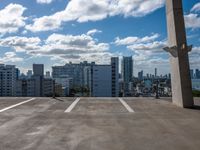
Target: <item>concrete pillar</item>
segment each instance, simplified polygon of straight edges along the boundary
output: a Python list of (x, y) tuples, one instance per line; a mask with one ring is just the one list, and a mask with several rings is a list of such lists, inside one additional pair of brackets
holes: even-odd
[(191, 49), (191, 46), (187, 46), (184, 18), (183, 15), (182, 0), (166, 0), (166, 13), (167, 17), (168, 37), (168, 45), (169, 47), (163, 49), (170, 53), (171, 76), (172, 82), (171, 80), (172, 86), (172, 97), (173, 103), (181, 107), (192, 107), (194, 104), (192, 93), (191, 79), (190, 76), (190, 68), (189, 64), (188, 51), (192, 50)]

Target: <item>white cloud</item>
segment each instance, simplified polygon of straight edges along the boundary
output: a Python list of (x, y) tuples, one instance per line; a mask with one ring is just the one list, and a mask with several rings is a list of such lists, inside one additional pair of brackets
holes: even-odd
[(196, 4), (195, 4), (191, 10), (191, 11), (198, 12), (200, 11), (200, 2)]
[(194, 5), (193, 8), (192, 8), (190, 13), (184, 16), (185, 20), (186, 28), (189, 28), (196, 29), (200, 28), (200, 17), (198, 12), (200, 12), (200, 3), (198, 3)]
[(167, 44), (163, 41), (153, 41), (155, 42), (147, 43), (143, 43), (135, 44), (127, 46), (128, 49), (135, 51), (146, 51), (157, 52), (161, 52), (162, 50), (166, 45)]
[(104, 19), (108, 17), (119, 15), (126, 17), (132, 16), (133, 17), (139, 17), (144, 16), (155, 11), (156, 10), (164, 6), (165, 0), (152, 0), (150, 1), (138, 0), (88, 0), (71, 0), (67, 5), (65, 9), (65, 10), (58, 12), (49, 16), (44, 16), (33, 20), (33, 24), (26, 25), (26, 29), (30, 30), (34, 32), (53, 30), (59, 29), (61, 26), (63, 22), (74, 21), (80, 22), (95, 21)]
[(154, 34), (151, 36), (146, 36), (141, 38), (134, 36), (136, 37), (127, 37), (123, 39), (120, 39), (118, 36), (115, 40), (115, 44), (118, 45), (129, 45), (139, 43), (149, 42), (153, 41), (159, 37), (159, 34)]
[[(116, 38), (114, 42), (116, 46), (127, 46), (125, 47), (133, 52), (133, 53), (134, 64), (135, 72), (137, 72), (143, 69), (147, 71), (147, 72), (151, 72), (151, 69), (156, 67), (157, 68), (166, 68), (161, 71), (165, 73), (169, 72), (169, 61), (165, 58), (168, 58), (168, 54), (162, 50), (166, 45), (166, 40), (161, 40), (163, 41), (156, 40), (159, 38), (159, 34), (156, 33), (150, 36), (140, 37), (132, 36), (134, 37), (128, 37), (121, 39), (118, 37)], [(137, 73), (134, 74), (137, 75)]]
[(109, 52), (109, 45), (110, 44), (97, 42), (94, 38), (90, 36), (85, 34), (79, 35), (69, 35), (55, 34), (51, 34), (46, 40), (42, 41), (37, 37), (33, 37), (29, 38), (25, 37), (9, 37), (2, 39), (0, 39), (0, 46), (13, 48), (16, 52), (24, 52), (29, 55), (36, 57), (40, 57), (45, 56), (49, 57), (55, 60), (58, 60), (64, 62), (70, 62), (68, 61), (78, 62), (87, 60), (88, 61), (95, 61), (98, 63), (105, 63), (109, 61), (111, 56), (114, 55)]
[(11, 36), (13, 37), (9, 37), (1, 39), (0, 40), (0, 46), (5, 47), (10, 47), (14, 49), (18, 52), (22, 52), (24, 51), (38, 49), (39, 47), (39, 45), (41, 41), (38, 37), (33, 37), (27, 38), (27, 37)]
[(194, 28), (192, 29), (200, 28), (200, 18), (198, 14), (195, 14), (191, 13), (187, 15), (185, 15), (185, 23), (187, 28)]
[(109, 52), (109, 44), (105, 43), (98, 43), (90, 36), (85, 34), (73, 36), (73, 35), (72, 35), (53, 34), (49, 36), (45, 42), (45, 44), (38, 50), (33, 50), (28, 52), (29, 54), (36, 55), (50, 56), (54, 58), (55, 59), (59, 59), (63, 61), (69, 61), (78, 62), (86, 60), (91, 61), (102, 62), (106, 61), (101, 58), (104, 57), (107, 61), (110, 55), (112, 54)]
[(57, 48), (62, 47), (63, 50), (71, 50), (75, 51), (77, 50), (81, 52), (81, 51), (88, 52), (98, 52), (107, 51), (109, 49), (109, 45), (106, 43), (96, 43), (96, 42), (91, 36), (83, 34), (81, 35), (77, 35), (75, 36), (71, 35), (53, 34), (49, 36), (46, 41), (46, 45), (52, 47)]
[(156, 33), (150, 36), (140, 37), (132, 36), (134, 37), (127, 37), (123, 39), (121, 39), (118, 37), (116, 38), (114, 42), (117, 46), (122, 45), (126, 46), (127, 48), (128, 49), (134, 51), (136, 53), (152, 53), (152, 54), (156, 52), (162, 52), (162, 48), (166, 46), (166, 42), (165, 40), (161, 41), (156, 41), (156, 40), (159, 36), (160, 35)]
[(194, 47), (190, 53), (189, 52), (190, 63), (191, 67), (195, 69), (195, 68), (199, 68), (200, 60), (200, 47)]
[(52, 0), (36, 0), (37, 3), (42, 4), (49, 4), (54, 1)]
[(14, 52), (6, 52), (3, 57), (0, 57), (0, 63), (14, 62), (19, 62), (23, 61), (23, 58), (16, 56), (16, 53)]
[(4, 8), (5, 9), (0, 10), (0, 35), (3, 35), (7, 33), (13, 33), (18, 31), (18, 29), (25, 26), (25, 22), (26, 18), (22, 16), (24, 15), (23, 14), (26, 9), (26, 8), (21, 5), (17, 4), (14, 4), (12, 3), (10, 4)]
[(93, 29), (91, 31), (90, 29), (87, 33), (87, 35), (91, 35), (91, 36), (97, 33), (102, 33), (102, 31), (101, 30)]
[(32, 25), (29, 24), (28, 26), (27, 24), (25, 28), (28, 30), (33, 31), (31, 32), (45, 31), (54, 30), (58, 29), (61, 25), (62, 22), (61, 19), (60, 19), (55, 16), (49, 17), (50, 16), (45, 16), (43, 17), (34, 19), (33, 22), (34, 20), (34, 24)]

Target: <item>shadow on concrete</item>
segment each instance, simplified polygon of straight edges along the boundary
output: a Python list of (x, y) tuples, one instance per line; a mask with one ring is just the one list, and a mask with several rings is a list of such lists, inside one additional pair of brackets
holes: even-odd
[(198, 105), (193, 105), (195, 106), (191, 109), (197, 110), (200, 110), (200, 106)]
[(57, 98), (52, 98), (52, 99), (62, 102), (64, 102), (64, 100)]

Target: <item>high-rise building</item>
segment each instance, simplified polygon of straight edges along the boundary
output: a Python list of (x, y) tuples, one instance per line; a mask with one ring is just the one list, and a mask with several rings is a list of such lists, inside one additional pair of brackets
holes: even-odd
[(192, 69), (190, 69), (190, 74), (192, 80), (194, 77), (194, 70)]
[(98, 97), (115, 97), (119, 96), (119, 58), (117, 57), (112, 57), (111, 60), (111, 64), (107, 65), (97, 65), (93, 64), (84, 68), (84, 86), (88, 88), (90, 93), (89, 95), (91, 96)]
[(157, 76), (157, 68), (155, 68), (155, 79)]
[(138, 72), (138, 78), (139, 80), (143, 80), (143, 69), (142, 71)]
[[(17, 81), (17, 96), (32, 96), (39, 97), (48, 96), (52, 96), (53, 92), (54, 85), (53, 83), (53, 79), (49, 78), (44, 78), (44, 65), (42, 64), (33, 64), (33, 70), (34, 74), (31, 76), (27, 78), (22, 78), (18, 80)], [(31, 75), (31, 71), (27, 71), (29, 72), (29, 75)]]
[(129, 89), (129, 82), (131, 82), (133, 75), (133, 61), (132, 56), (128, 57), (123, 57), (122, 61), (122, 65), (121, 69), (122, 73), (122, 77), (124, 85), (123, 87), (124, 91), (124, 96), (128, 96), (129, 92), (130, 94)]
[(45, 78), (51, 78), (51, 76), (50, 71), (46, 71)]
[(200, 79), (200, 70), (198, 69), (195, 70), (196, 79)]
[(94, 65), (95, 64), (94, 62), (90, 63), (89, 63), (86, 61), (82, 62), (80, 64), (68, 63), (63, 66), (53, 66), (52, 69), (52, 76), (53, 78), (57, 78), (62, 77), (67, 75), (68, 77), (73, 79), (72, 87), (76, 88), (77, 87), (83, 87), (84, 85), (84, 68), (90, 66)]
[(42, 76), (43, 78), (44, 74), (44, 64), (33, 64), (33, 75), (36, 76)]
[(83, 75), (84, 77), (84, 87), (88, 88), (89, 90), (91, 83), (91, 66), (86, 66), (88, 67), (84, 67)]
[(33, 75), (32, 70), (28, 70), (27, 74), (27, 78), (29, 78), (29, 80), (32, 76)]
[(91, 67), (91, 78), (90, 95), (94, 97), (111, 97), (112, 95), (112, 72), (111, 65), (94, 65), (92, 66)]
[(8, 65), (0, 64), (0, 96), (15, 96), (16, 94), (16, 81), (18, 77), (19, 71), (14, 65)]
[(112, 57), (111, 60), (112, 77), (112, 97), (118, 97), (119, 95), (119, 58), (117, 57)]
[(38, 97), (43, 96), (43, 88), (44, 82), (43, 84), (44, 72), (44, 65), (42, 64), (33, 64), (33, 74), (32, 79), (34, 79), (35, 83), (35, 91), (34, 89), (35, 93), (35, 96)]

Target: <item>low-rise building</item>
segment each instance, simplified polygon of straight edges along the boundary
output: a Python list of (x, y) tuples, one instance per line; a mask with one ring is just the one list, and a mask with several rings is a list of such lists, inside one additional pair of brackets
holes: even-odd
[(200, 92), (200, 79), (192, 79), (192, 89), (195, 90), (199, 90)]

